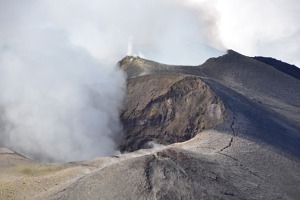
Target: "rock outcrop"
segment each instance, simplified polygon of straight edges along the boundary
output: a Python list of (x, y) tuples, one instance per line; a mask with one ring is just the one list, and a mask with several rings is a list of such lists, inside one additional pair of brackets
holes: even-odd
[(128, 79), (127, 94), (125, 101), (124, 111), (121, 116), (125, 130), (125, 137), (121, 145), (121, 151), (133, 151), (151, 146), (151, 142), (153, 142), (165, 145), (177, 142), (182, 142), (190, 139), (203, 130), (214, 127), (225, 119), (225, 109), (223, 103), (207, 85), (197, 77), (185, 76), (174, 74), (159, 73)]

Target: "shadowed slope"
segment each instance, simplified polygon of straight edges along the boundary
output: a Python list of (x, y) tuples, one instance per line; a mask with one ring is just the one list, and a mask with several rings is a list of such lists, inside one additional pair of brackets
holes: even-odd
[(267, 143), (300, 157), (300, 88), (299, 90), (300, 81), (275, 69), (270, 66), (230, 50), (227, 54), (218, 58), (211, 58), (201, 66), (201, 70), (204, 76), (209, 77), (209, 79), (203, 79), (229, 106), (233, 113), (239, 113), (248, 121), (247, 124), (240, 133), (247, 137), (260, 140)]
[(263, 57), (257, 56), (253, 58), (255, 59), (266, 64), (271, 66), (282, 72), (287, 74), (299, 80), (300, 80), (300, 70), (297, 66), (289, 64), (273, 58), (267, 57)]

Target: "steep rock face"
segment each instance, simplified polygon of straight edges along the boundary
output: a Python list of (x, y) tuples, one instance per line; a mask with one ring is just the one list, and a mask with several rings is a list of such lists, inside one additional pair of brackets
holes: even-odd
[(133, 78), (128, 80), (127, 93), (124, 110), (121, 116), (126, 132), (125, 137), (121, 145), (121, 151), (134, 151), (141, 148), (147, 148), (151, 140), (160, 144), (168, 144), (185, 141), (193, 137), (201, 131), (207, 128), (211, 128), (222, 122), (225, 117), (225, 109), (223, 103), (205, 83), (196, 77), (160, 73)]

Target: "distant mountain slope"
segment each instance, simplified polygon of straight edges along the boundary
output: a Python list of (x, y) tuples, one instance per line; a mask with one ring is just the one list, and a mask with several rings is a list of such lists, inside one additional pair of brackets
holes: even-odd
[(294, 65), (291, 65), (287, 63), (281, 61), (270, 57), (265, 57), (257, 56), (252, 58), (269, 65), (297, 79), (300, 80), (300, 68)]

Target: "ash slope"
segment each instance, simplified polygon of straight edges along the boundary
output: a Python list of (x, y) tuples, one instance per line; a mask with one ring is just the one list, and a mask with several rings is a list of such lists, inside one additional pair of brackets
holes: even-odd
[[(300, 81), (264, 63), (230, 50), (226, 55), (216, 58), (212, 58), (200, 66), (176, 66), (164, 65), (139, 58), (129, 57), (124, 58), (120, 63), (128, 75), (128, 88), (140, 84), (139, 80), (156, 80), (160, 77), (176, 82), (184, 80), (186, 85), (192, 80), (210, 89), (206, 91), (217, 99), (219, 104), (224, 106), (223, 119), (209, 129), (203, 130), (193, 138), (185, 142), (173, 144), (154, 149), (144, 149), (115, 157), (101, 158), (89, 161), (64, 165), (51, 173), (41, 174), (38, 169), (45, 166), (40, 164), (29, 171), (31, 176), (22, 175), (29, 170), (19, 170), (29, 166), (28, 161), (19, 163), (15, 162), (11, 163), (11, 159), (24, 160), (13, 154), (1, 154), (2, 160), (4, 164), (0, 166), (1, 177), (0, 188), (9, 197), (16, 199), (145, 199), (298, 199), (300, 195), (300, 91), (299, 87)], [(150, 91), (144, 89), (133, 101), (144, 102), (138, 98), (152, 99), (152, 94), (144, 95)], [(126, 118), (134, 116), (144, 117), (149, 115), (132, 115), (124, 111)], [(153, 113), (166, 111), (165, 107), (159, 107)], [(198, 88), (186, 86), (193, 90)], [(158, 85), (153, 92), (159, 90)], [(31, 184), (33, 186), (22, 189)], [(198, 99), (188, 98), (194, 101)], [(10, 159), (5, 158), (10, 155)]]

